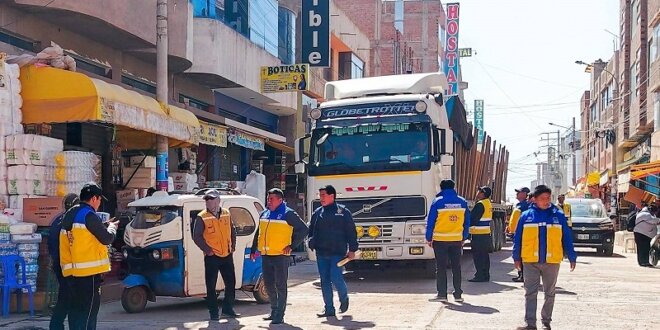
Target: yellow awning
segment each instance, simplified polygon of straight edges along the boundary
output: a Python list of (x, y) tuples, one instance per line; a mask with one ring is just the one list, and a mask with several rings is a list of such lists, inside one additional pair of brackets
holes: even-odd
[(291, 147), (284, 144), (279, 143), (274, 141), (268, 140), (266, 140), (266, 144), (285, 153), (289, 154), (293, 154), (295, 153), (295, 149)]
[(172, 107), (165, 109), (154, 99), (101, 80), (91, 78), (83, 74), (49, 67), (28, 66), (21, 69), (21, 77), (23, 104), (23, 124), (84, 122), (98, 122), (116, 125), (118, 129), (118, 138), (126, 148), (149, 148), (154, 146), (156, 134), (169, 137), (170, 146), (182, 146), (197, 145), (199, 141), (199, 123), (193, 114), (183, 109)]
[(587, 175), (587, 181), (586, 179), (587, 186), (599, 185), (600, 179), (600, 172), (596, 171), (592, 172)]

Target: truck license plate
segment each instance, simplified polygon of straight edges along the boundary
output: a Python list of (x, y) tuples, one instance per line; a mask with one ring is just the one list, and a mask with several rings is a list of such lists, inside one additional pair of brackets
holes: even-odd
[(589, 234), (578, 234), (577, 236), (578, 240), (589, 240)]
[(368, 260), (373, 260), (377, 259), (377, 251), (362, 251), (361, 254), (361, 259)]

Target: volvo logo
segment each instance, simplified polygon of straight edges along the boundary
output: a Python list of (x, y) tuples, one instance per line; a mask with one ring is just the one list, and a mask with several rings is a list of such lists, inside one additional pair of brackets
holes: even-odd
[(586, 227), (582, 227), (581, 230), (582, 231), (586, 231)]
[(372, 211), (372, 207), (374, 207), (370, 204), (364, 204), (362, 208), (363, 213), (371, 213)]

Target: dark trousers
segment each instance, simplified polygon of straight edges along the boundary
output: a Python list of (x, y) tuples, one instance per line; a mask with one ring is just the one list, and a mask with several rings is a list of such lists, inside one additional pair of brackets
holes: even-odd
[(56, 305), (53, 309), (51, 318), (49, 326), (49, 329), (54, 330), (64, 330), (64, 322), (69, 312), (71, 301), (71, 293), (68, 281), (63, 277), (61, 267), (57, 266), (53, 266), (53, 271), (57, 279), (58, 283), (58, 293)]
[(85, 277), (67, 277), (65, 281), (69, 283), (71, 302), (70, 300), (69, 323), (70, 330), (96, 330), (97, 316), (99, 310), (101, 289), (100, 288), (102, 280), (101, 275), (93, 275)]
[(650, 250), (651, 238), (645, 235), (635, 232), (634, 235), (636, 246), (637, 256), (637, 260), (639, 265), (645, 265), (649, 264), (649, 256)]
[(481, 280), (490, 280), (490, 266), (489, 249), (491, 245), (491, 240), (490, 235), (472, 235), (471, 246), (473, 259), (476, 271), (474, 277)]
[(287, 297), (288, 268), (291, 258), (290, 256), (266, 256), (262, 255), (262, 270), (264, 282), (270, 301), (272, 315), (274, 319), (283, 319), (286, 307)]
[(211, 316), (218, 316), (219, 312), (216, 289), (218, 277), (218, 273), (220, 273), (225, 287), (225, 296), (223, 300), (222, 310), (228, 312), (233, 311), (233, 307), (235, 302), (235, 294), (236, 280), (234, 263), (232, 254), (225, 257), (220, 257), (215, 255), (211, 256), (205, 256), (204, 260), (205, 272), (205, 280), (207, 292), (207, 306)]
[(447, 264), (450, 260), (452, 269), (454, 292), (454, 296), (460, 296), (463, 292), (461, 288), (461, 268), (460, 259), (462, 247), (461, 242), (440, 242), (434, 241), (433, 246), (436, 262), (436, 282), (438, 295), (443, 296), (447, 296)]

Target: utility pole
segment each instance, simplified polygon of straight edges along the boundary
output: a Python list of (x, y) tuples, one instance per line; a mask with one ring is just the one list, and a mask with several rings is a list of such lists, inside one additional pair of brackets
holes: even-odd
[(576, 187), (577, 182), (576, 177), (577, 170), (576, 159), (576, 122), (575, 117), (573, 117), (572, 120), (572, 135), (571, 150), (573, 166), (572, 167), (572, 183), (573, 187)]
[[(167, 21), (167, 9), (168, 5), (167, 0), (157, 0), (157, 37), (156, 41), (157, 61), (157, 101), (163, 106), (167, 107), (169, 103), (168, 90), (168, 44)], [(158, 190), (167, 191), (168, 187), (168, 137), (157, 135), (156, 157), (157, 159), (156, 181)]]

